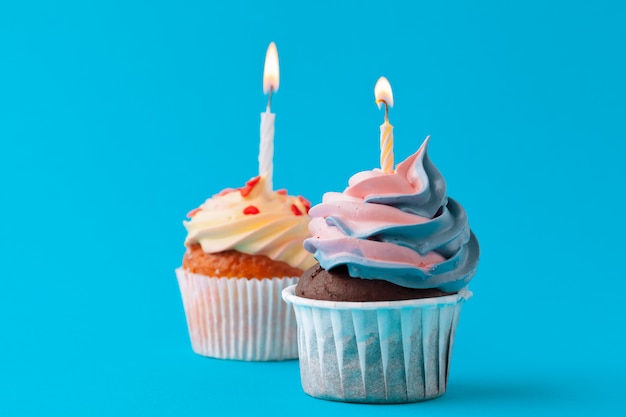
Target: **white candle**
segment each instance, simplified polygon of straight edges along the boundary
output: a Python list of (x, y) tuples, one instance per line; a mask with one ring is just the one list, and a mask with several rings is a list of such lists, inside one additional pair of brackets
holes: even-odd
[(270, 112), (268, 106), (267, 111), (261, 113), (260, 138), (259, 165), (259, 175), (266, 175), (266, 189), (271, 192), (273, 188), (272, 179), (273, 170), (274, 136), (274, 128), (275, 114)]
[(270, 111), (272, 94), (278, 90), (279, 84), (279, 71), (278, 56), (276, 46), (273, 41), (267, 49), (264, 68), (263, 85), (264, 94), (268, 94), (268, 102), (266, 111), (261, 113), (260, 138), (259, 165), (259, 175), (266, 175), (266, 191), (273, 191), (273, 186), (272, 182), (273, 172), (274, 134), (274, 128), (275, 114)]
[(383, 103), (385, 106), (385, 117), (384, 122), (380, 127), (380, 160), (381, 170), (385, 173), (389, 174), (394, 172), (393, 136), (393, 127), (389, 122), (388, 115), (389, 111), (389, 107), (393, 107), (393, 96), (390, 84), (385, 77), (380, 77), (375, 86), (375, 98), (379, 108), (380, 108)]

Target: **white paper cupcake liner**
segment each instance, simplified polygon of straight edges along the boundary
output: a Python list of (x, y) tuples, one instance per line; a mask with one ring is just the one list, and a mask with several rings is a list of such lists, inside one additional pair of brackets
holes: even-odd
[(336, 302), (308, 299), (295, 296), (295, 285), (283, 290), (283, 298), (294, 306), (298, 327), (298, 339), (301, 380), (304, 391), (313, 397), (336, 401), (374, 403), (400, 403), (421, 401), (438, 397), (444, 394), (446, 389), (453, 342), (461, 308), (461, 302), (471, 296), (471, 292), (465, 289), (454, 295), (427, 299), (384, 302)]
[(182, 298), (193, 351), (200, 355), (217, 358), (250, 361), (273, 361), (297, 358), (297, 327), (293, 309), (281, 299), (281, 290), (297, 283), (299, 277), (270, 278), (256, 279), (213, 277), (191, 273), (179, 267), (176, 272)]

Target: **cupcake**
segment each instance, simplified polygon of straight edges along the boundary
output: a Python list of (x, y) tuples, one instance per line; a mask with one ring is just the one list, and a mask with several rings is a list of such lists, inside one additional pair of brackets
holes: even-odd
[(441, 174), (427, 156), (428, 137), (417, 152), (398, 165), (392, 173), (387, 174), (378, 169), (358, 173), (349, 180), (349, 185), (342, 193), (332, 192), (324, 194), (322, 203), (311, 208), (310, 236), (303, 245), (319, 261), (302, 275), (298, 284), (283, 290), (283, 298), (294, 306), (297, 320), (301, 380), (304, 391), (313, 397), (337, 401), (375, 403), (400, 403), (420, 401), (439, 397), (445, 393), (453, 342), (462, 304), (471, 294), (466, 287), (476, 271), (479, 255), (478, 242), (469, 227), (466, 213), (460, 204), (446, 195), (446, 184)]
[(301, 273), (315, 262), (302, 246), (304, 238), (308, 236), (309, 210), (310, 204), (305, 198), (288, 196), (285, 190), (271, 191), (267, 189), (265, 175), (250, 179), (242, 188), (224, 190), (206, 201), (198, 208), (189, 212), (184, 223), (188, 233), (185, 242), (186, 249), (181, 266), (176, 270), (193, 351), (200, 355), (217, 358), (256, 361), (284, 360), (297, 358), (297, 329), (293, 310), (281, 300), (281, 290), (298, 282)]

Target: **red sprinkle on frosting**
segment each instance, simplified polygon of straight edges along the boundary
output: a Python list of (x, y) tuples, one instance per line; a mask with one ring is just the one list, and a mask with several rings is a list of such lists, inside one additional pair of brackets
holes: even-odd
[(291, 211), (297, 216), (303, 215), (303, 214), (298, 207), (294, 204), (292, 204), (291, 207)]
[(260, 180), (260, 176), (258, 176), (251, 179), (247, 182), (245, 186), (239, 189), (240, 192), (242, 197), (245, 197), (249, 195), (257, 184), (258, 184)]
[(186, 216), (187, 218), (191, 218), (200, 211), (202, 210), (201, 208), (197, 208), (188, 212)]
[(279, 189), (281, 190), (276, 190), (276, 193), (280, 195), (287, 195), (287, 190), (285, 189)]
[(298, 198), (305, 208), (307, 215), (311, 207), (311, 203), (305, 198), (301, 196), (296, 197)]
[(243, 210), (244, 215), (254, 215), (259, 213), (260, 212), (258, 208), (256, 206), (252, 205), (248, 206)]

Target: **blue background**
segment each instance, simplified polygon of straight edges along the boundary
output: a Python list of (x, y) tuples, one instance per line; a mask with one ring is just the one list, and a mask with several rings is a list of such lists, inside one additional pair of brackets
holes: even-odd
[[(111, 1), (3, 2), (0, 10), (0, 416), (255, 415), (531, 415), (624, 415), (624, 284), (626, 145), (626, 3), (615, 0), (589, 2), (493, 1), (401, 2), (397, 1), (317, 2), (169, 2)], [(383, 407), (336, 403), (312, 399), (301, 391), (297, 362), (243, 363), (208, 359), (192, 354), (174, 271), (183, 257), (184, 215), (221, 188), (239, 186), (257, 173), (259, 114), (266, 106), (262, 83), (264, 53), (270, 41), (278, 43), (282, 84), (272, 103), (277, 116), (274, 185), (318, 203), (324, 191), (341, 191), (352, 173), (379, 165), (378, 135), (383, 116), (374, 103), (373, 86), (382, 74), (393, 86), (396, 162), (413, 153), (427, 134), (433, 135), (429, 154), (447, 179), (449, 194), (464, 205), (483, 249), (479, 272), (470, 286), (476, 295), (464, 307), (456, 341), (448, 390), (444, 397), (426, 403)]]

